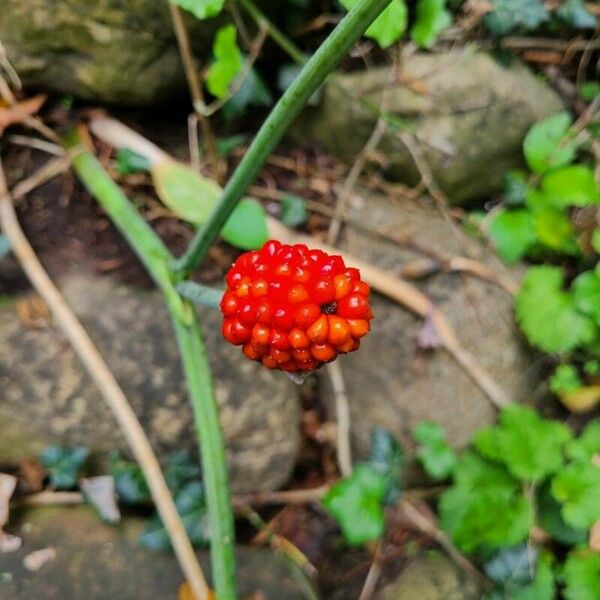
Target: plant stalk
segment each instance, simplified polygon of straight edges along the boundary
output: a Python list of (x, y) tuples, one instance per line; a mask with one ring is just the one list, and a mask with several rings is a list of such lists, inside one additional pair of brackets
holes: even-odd
[(199, 265), (218, 236), (227, 219), (261, 169), (268, 157), (309, 100), (337, 64), (391, 0), (361, 0), (345, 17), (305, 65), (299, 75), (287, 89), (261, 127), (247, 152), (225, 187), (218, 203), (205, 225), (198, 231), (186, 251), (175, 263), (175, 268), (181, 278), (188, 275)]

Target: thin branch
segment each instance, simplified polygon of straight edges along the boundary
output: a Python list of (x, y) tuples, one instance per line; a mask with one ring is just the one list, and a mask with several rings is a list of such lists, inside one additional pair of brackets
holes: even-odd
[(338, 362), (333, 362), (327, 365), (327, 373), (330, 379), (335, 401), (337, 427), (336, 438), (337, 456), (341, 474), (345, 477), (351, 476), (352, 470), (350, 435), (351, 421), (348, 398), (346, 394), (344, 381), (342, 372)]
[(381, 544), (381, 540), (377, 545), (369, 570), (359, 597), (359, 600), (369, 600), (373, 597), (382, 569)]
[(99, 390), (121, 428), (124, 435), (145, 476), (155, 504), (171, 540), (174, 550), (187, 579), (199, 598), (205, 599), (209, 598), (209, 589), (188, 537), (181, 521), (151, 445), (125, 395), (92, 340), (43, 268), (21, 229), (14, 210), (12, 198), (7, 188), (3, 170), (0, 163), (0, 223), (5, 234), (11, 242), (12, 250), (32, 284), (48, 306), (56, 323), (61, 329)]
[(67, 171), (69, 167), (71, 158), (68, 154), (64, 154), (48, 161), (39, 169), (29, 177), (20, 181), (14, 185), (11, 191), (11, 195), (15, 201), (22, 198), (33, 190), (49, 180)]

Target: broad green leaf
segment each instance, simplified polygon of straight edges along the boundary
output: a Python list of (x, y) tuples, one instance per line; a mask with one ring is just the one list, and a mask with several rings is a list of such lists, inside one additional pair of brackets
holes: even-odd
[(493, 35), (502, 36), (516, 29), (523, 29), (530, 30), (535, 29), (544, 22), (548, 20), (549, 16), (542, 0), (490, 0), (492, 10), (485, 15), (484, 20), (487, 27)]
[(583, 368), (584, 373), (590, 376), (594, 376), (600, 374), (600, 360), (592, 359), (585, 362)]
[(593, 248), (596, 253), (600, 254), (600, 227), (593, 232), (591, 243)]
[(197, 18), (201, 20), (207, 19), (215, 16), (219, 14), (224, 6), (225, 0), (168, 0), (173, 4), (190, 12)]
[(160, 164), (153, 168), (152, 173), (155, 189), (162, 202), (182, 219), (196, 225), (204, 224), (215, 207), (221, 193), (221, 187), (214, 181), (201, 175), (186, 165), (173, 161), (169, 161)]
[(419, 46), (423, 48), (429, 48), (434, 44), (437, 39), (438, 35), (452, 23), (452, 18), (451, 14), (446, 7), (446, 0), (419, 0), (416, 7), (416, 16), (414, 24), (411, 30), (411, 36), (414, 42)]
[(533, 577), (538, 561), (538, 552), (536, 548), (527, 544), (522, 544), (517, 546), (504, 548), (499, 551), (493, 558), (484, 564), (484, 570), (487, 576), (495, 583), (506, 590), (511, 590), (516, 587), (528, 584), (533, 581)]
[(597, 418), (588, 424), (578, 438), (574, 439), (567, 443), (565, 450), (568, 457), (575, 462), (587, 464), (591, 462), (594, 456), (600, 455), (600, 419)]
[(123, 503), (132, 505), (147, 503), (151, 501), (151, 496), (142, 469), (136, 463), (123, 460), (119, 457), (118, 453), (114, 453), (111, 457), (111, 463), (110, 472), (114, 479), (116, 492), (119, 499)]
[(595, 553), (587, 551), (572, 550), (569, 554), (565, 563), (563, 571), (563, 577), (566, 584), (566, 587), (563, 593), (566, 600), (598, 600), (600, 587), (600, 553)]
[(600, 92), (600, 82), (596, 81), (588, 81), (581, 84), (578, 90), (580, 96), (583, 99), (591, 102)]
[(503, 182), (503, 192), (508, 206), (522, 206), (526, 200), (528, 191), (530, 187), (528, 181), (528, 174), (520, 170), (514, 169), (509, 171), (504, 175)]
[(552, 566), (552, 556), (548, 551), (539, 558), (533, 581), (526, 586), (513, 590), (511, 594), (511, 600), (554, 600), (556, 592), (556, 588)]
[(76, 487), (79, 472), (83, 466), (88, 457), (90, 452), (88, 448), (82, 447), (71, 447), (51, 446), (44, 449), (41, 455), (40, 460), (43, 467), (48, 470), (51, 485), (57, 489), (70, 489)]
[[(405, 31), (407, 23), (407, 9), (405, 0), (392, 0), (385, 10), (377, 18), (367, 30), (365, 35), (377, 41), (380, 47), (386, 48), (398, 41)], [(349, 10), (357, 4), (358, 0), (340, 0), (342, 5)]]
[(517, 209), (515, 210), (502, 210), (497, 213), (491, 222), (489, 229), (489, 236), (501, 257), (508, 263), (514, 263), (524, 256), (527, 252), (536, 242), (537, 238), (530, 212), (524, 209)]
[(563, 2), (557, 11), (557, 15), (563, 20), (572, 26), (578, 29), (593, 29), (596, 27), (597, 23), (596, 17), (587, 10), (583, 0), (564, 0)]
[(564, 462), (563, 449), (565, 443), (571, 439), (571, 433), (567, 426), (559, 422), (543, 419), (531, 408), (516, 404), (508, 406), (501, 411), (499, 425), (484, 429), (477, 433), (474, 439), (474, 445), (481, 454), (490, 459), (504, 464), (511, 474), (522, 481), (540, 481), (561, 468)]
[(224, 98), (228, 93), (230, 85), (243, 68), (243, 56), (236, 42), (237, 30), (232, 23), (220, 28), (217, 32), (213, 46), (213, 51), (214, 61), (211, 65), (206, 76), (206, 85), (209, 92), (218, 98)]
[(180, 450), (172, 453), (169, 457), (167, 466), (165, 470), (165, 479), (168, 486), (172, 493), (175, 494), (190, 483), (199, 480), (202, 474), (200, 466), (197, 460), (193, 460), (187, 450)]
[(248, 140), (248, 134), (235, 134), (230, 136), (218, 139), (216, 143), (218, 155), (227, 159), (235, 150), (243, 146)]
[(323, 505), (339, 524), (345, 539), (350, 545), (360, 545), (380, 538), (384, 530), (384, 521), (383, 504), (388, 488), (388, 477), (367, 464), (357, 464), (351, 476), (336, 483), (327, 493), (322, 500)]
[(435, 479), (441, 480), (450, 476), (456, 463), (456, 456), (453, 451), (447, 443), (445, 434), (442, 428), (438, 423), (430, 422), (421, 422), (414, 428), (413, 433), (414, 439), (421, 443), (417, 451), (417, 456), (423, 465), (428, 475)]
[(405, 459), (403, 448), (399, 445), (390, 431), (380, 427), (374, 427), (371, 433), (371, 448), (369, 460), (367, 464), (379, 473), (383, 474), (387, 479), (388, 490), (385, 497), (384, 504), (390, 504), (396, 501), (400, 495), (401, 491), (401, 479), (402, 469)]
[(282, 198), (281, 209), (281, 219), (282, 223), (289, 227), (293, 228), (305, 223), (309, 215), (306, 205), (306, 201), (301, 197), (291, 194), (287, 194)]
[(537, 522), (544, 531), (551, 535), (553, 539), (563, 544), (570, 546), (581, 543), (587, 540), (588, 534), (587, 529), (576, 528), (566, 523), (562, 515), (562, 507), (553, 496), (550, 489), (550, 482), (546, 482), (539, 490), (537, 497)]
[(579, 346), (584, 346), (596, 339), (597, 331), (593, 321), (576, 310), (572, 295), (562, 289), (564, 278), (562, 271), (556, 267), (546, 266), (530, 267), (525, 277), (520, 291), (516, 298), (516, 315), (520, 326), (530, 343), (547, 352), (567, 353)]
[(225, 119), (229, 121), (242, 114), (249, 106), (268, 107), (273, 103), (273, 98), (269, 89), (260, 74), (252, 67), (248, 73), (237, 92), (227, 101), (222, 110)]
[(261, 204), (256, 200), (249, 198), (244, 198), (239, 203), (234, 211), (221, 230), (221, 237), (233, 246), (246, 250), (251, 250), (259, 248), (268, 240), (268, 233), (265, 213)]
[(583, 206), (600, 202), (600, 196), (593, 171), (584, 165), (571, 165), (555, 169), (544, 174), (541, 181), (541, 188), (548, 201), (558, 208), (564, 208), (568, 206)]
[(138, 172), (146, 172), (150, 171), (151, 167), (150, 163), (147, 158), (127, 148), (122, 148), (117, 151), (116, 156), (117, 170), (120, 175), (126, 175)]
[(533, 227), (539, 241), (547, 247), (555, 251), (573, 255), (578, 253), (578, 248), (574, 228), (569, 218), (563, 210), (548, 207), (532, 211), (532, 217)]
[(559, 398), (562, 404), (573, 413), (585, 413), (590, 411), (596, 407), (600, 402), (600, 385), (584, 385), (573, 391), (566, 391), (559, 394)]
[(572, 285), (575, 305), (578, 310), (594, 319), (600, 327), (600, 270), (596, 269), (595, 271), (590, 271), (582, 273), (575, 279)]
[(575, 367), (569, 364), (562, 364), (557, 367), (550, 380), (550, 388), (553, 393), (558, 394), (565, 392), (571, 392), (580, 388), (583, 384)]
[(2, 260), (9, 252), (11, 248), (11, 244), (9, 239), (4, 235), (0, 233), (0, 260)]
[(596, 521), (600, 520), (600, 467), (590, 463), (572, 463), (555, 475), (552, 481), (552, 493), (556, 500), (562, 504), (562, 514), (566, 523), (577, 528), (590, 528)]
[(566, 112), (561, 112), (550, 116), (534, 125), (526, 135), (523, 145), (524, 154), (530, 168), (537, 173), (544, 173), (550, 169), (567, 165), (574, 159), (576, 151), (576, 145), (569, 137), (568, 133), (572, 122), (570, 115)]

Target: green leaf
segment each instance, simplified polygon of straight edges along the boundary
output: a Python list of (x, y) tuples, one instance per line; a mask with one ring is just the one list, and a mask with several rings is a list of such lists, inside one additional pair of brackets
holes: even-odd
[(188, 451), (184, 450), (180, 450), (172, 453), (169, 457), (167, 466), (165, 470), (165, 480), (170, 490), (175, 494), (189, 483), (200, 479), (202, 475), (201, 468), (197, 461), (192, 460)]
[(243, 56), (237, 44), (236, 38), (237, 34), (236, 28), (233, 24), (229, 24), (222, 27), (217, 31), (213, 47), (213, 51), (214, 61), (211, 65), (206, 76), (206, 85), (209, 92), (218, 98), (223, 98), (228, 94), (229, 86), (240, 72), (243, 67)]
[(183, 297), (189, 300), (196, 305), (205, 306), (212, 308), (219, 308), (223, 294), (223, 290), (210, 287), (191, 281), (184, 281), (177, 284), (176, 289)]
[(499, 551), (493, 558), (484, 564), (484, 570), (487, 576), (495, 583), (505, 590), (509, 590), (529, 583), (533, 581), (533, 577), (538, 560), (538, 552), (536, 548), (527, 544), (522, 544), (517, 546), (504, 548)]
[(516, 29), (525, 29), (530, 30), (535, 29), (549, 18), (548, 13), (541, 0), (489, 0), (493, 10), (487, 13), (484, 18), (485, 23), (490, 32), (495, 35), (500, 36), (504, 35)]
[(223, 227), (221, 231), (221, 237), (233, 246), (246, 250), (251, 250), (259, 248), (269, 239), (265, 212), (261, 204), (256, 200), (249, 198), (244, 198), (238, 204), (236, 208)]
[(587, 540), (588, 534), (586, 530), (581, 528), (576, 528), (566, 523), (562, 515), (562, 507), (552, 495), (551, 490), (550, 482), (546, 482), (539, 490), (537, 496), (537, 519), (539, 526), (556, 540), (563, 544), (570, 546), (581, 543)]
[(590, 463), (595, 455), (600, 454), (600, 419), (595, 419), (588, 424), (578, 438), (574, 439), (567, 443), (565, 450), (568, 457), (575, 462), (580, 462), (586, 464)]
[(526, 135), (523, 145), (524, 154), (530, 168), (537, 173), (544, 173), (550, 169), (567, 165), (574, 159), (576, 151), (576, 145), (569, 137), (568, 133), (572, 122), (570, 115), (566, 112), (561, 112), (550, 116), (534, 125)]
[[(194, 547), (205, 546), (210, 542), (209, 517), (207, 511), (203, 486), (199, 481), (190, 481), (176, 494), (175, 501), (176, 507), (188, 536)], [(154, 550), (167, 550), (171, 548), (170, 539), (159, 517), (155, 515), (140, 536), (139, 541), (144, 547)]]
[(564, 21), (578, 29), (595, 29), (597, 22), (596, 17), (589, 12), (586, 8), (583, 0), (564, 0), (562, 4), (558, 9), (556, 14)]
[(11, 246), (10, 240), (4, 235), (0, 233), (0, 260), (1, 260), (10, 252)]
[(594, 319), (596, 323), (600, 326), (600, 272), (597, 268), (596, 271), (590, 271), (580, 274), (574, 281), (572, 285), (575, 306), (578, 310)]
[(405, 459), (403, 448), (398, 443), (390, 431), (380, 427), (374, 427), (371, 433), (371, 450), (368, 465), (372, 468), (386, 477), (388, 488), (385, 498), (385, 504), (390, 504), (397, 500), (401, 492), (401, 474)]
[(511, 600), (555, 600), (556, 589), (552, 567), (552, 556), (548, 551), (539, 558), (534, 580), (530, 584), (512, 591)]
[(251, 106), (264, 107), (270, 106), (273, 102), (273, 98), (269, 89), (263, 79), (253, 67), (248, 73), (237, 92), (227, 101), (222, 110), (224, 116), (226, 120), (230, 120), (244, 113), (247, 108)]
[(197, 18), (201, 20), (211, 18), (219, 14), (224, 6), (225, 0), (168, 0), (173, 4), (190, 12)]
[(578, 90), (580, 96), (583, 99), (590, 102), (600, 93), (600, 82), (596, 81), (588, 81), (581, 84)]
[(572, 463), (560, 471), (552, 480), (551, 491), (556, 500), (562, 504), (562, 514), (566, 523), (577, 528), (589, 528), (600, 519), (600, 467), (590, 463)]
[(596, 253), (600, 254), (600, 227), (593, 232), (591, 243), (593, 248)]
[(497, 213), (491, 222), (489, 229), (489, 236), (501, 257), (508, 263), (514, 263), (524, 256), (527, 252), (536, 242), (537, 238), (530, 212), (524, 209), (517, 209), (515, 210), (502, 210)]
[(505, 173), (503, 180), (503, 192), (506, 199), (506, 203), (511, 206), (522, 206), (525, 202), (527, 197), (527, 193), (530, 187), (528, 181), (528, 174), (520, 170), (513, 169)]
[(563, 575), (566, 587), (563, 593), (566, 600), (598, 600), (598, 593), (600, 589), (600, 554), (591, 552), (574, 550), (570, 552), (564, 566)]
[(345, 539), (350, 545), (360, 545), (380, 538), (384, 530), (384, 521), (383, 504), (388, 488), (388, 477), (367, 464), (357, 464), (351, 476), (336, 483), (327, 493), (322, 500), (323, 505), (339, 524)]
[(532, 216), (533, 226), (539, 241), (550, 249), (564, 253), (573, 255), (578, 253), (578, 248), (576, 240), (574, 228), (569, 218), (564, 211), (555, 208), (547, 207), (547, 208), (532, 210)]
[(583, 370), (586, 375), (593, 376), (600, 374), (600, 361), (595, 359), (591, 359), (584, 363)]
[(305, 200), (298, 196), (291, 194), (287, 194), (282, 198), (280, 220), (287, 226), (293, 228), (303, 224), (308, 218), (309, 214), (307, 209)]
[(249, 135), (241, 133), (243, 134), (236, 134), (226, 137), (218, 139), (216, 143), (218, 153), (220, 157), (227, 158), (236, 150), (244, 145), (248, 141)]
[(126, 175), (138, 172), (149, 172), (151, 168), (151, 165), (147, 158), (127, 148), (122, 148), (117, 150), (116, 157), (117, 170), (120, 175)]
[(568, 364), (562, 364), (557, 367), (550, 380), (550, 388), (553, 393), (558, 394), (565, 392), (571, 392), (577, 390), (583, 385), (576, 368), (572, 365)]
[[(386, 48), (398, 41), (405, 31), (407, 23), (407, 9), (405, 0), (392, 0), (388, 6), (365, 32), (365, 36), (376, 40), (381, 48)], [(349, 10), (357, 4), (358, 0), (340, 0), (342, 5)]]
[(562, 271), (556, 267), (546, 266), (530, 267), (525, 277), (520, 291), (516, 298), (516, 315), (520, 326), (530, 343), (547, 352), (567, 353), (579, 346), (590, 343), (595, 339), (597, 332), (592, 320), (576, 310), (572, 295), (562, 289), (564, 278)]
[(451, 14), (446, 8), (446, 0), (419, 0), (416, 7), (416, 15), (415, 22), (411, 30), (411, 36), (414, 42), (419, 46), (423, 48), (430, 48), (435, 42), (439, 34), (452, 23), (452, 18)]
[(132, 505), (139, 504), (144, 504), (151, 501), (151, 495), (142, 470), (136, 463), (123, 460), (117, 453), (113, 453), (111, 457), (111, 463), (110, 472), (114, 479), (116, 492), (119, 499), (123, 503)]
[(445, 479), (452, 474), (456, 461), (456, 456), (447, 443), (445, 434), (442, 427), (438, 423), (430, 422), (421, 422), (414, 428), (413, 433), (414, 438), (421, 444), (417, 451), (417, 456), (423, 465), (428, 475), (437, 480)]
[(504, 464), (512, 475), (523, 481), (539, 481), (560, 469), (564, 461), (562, 452), (565, 443), (571, 439), (571, 433), (568, 427), (559, 422), (543, 419), (531, 408), (515, 404), (502, 409), (500, 416), (500, 424), (479, 431), (474, 438), (474, 444), (478, 451), (487, 458)]
[(88, 448), (82, 447), (71, 447), (51, 446), (44, 449), (41, 455), (40, 460), (43, 467), (48, 470), (51, 485), (57, 489), (71, 489), (76, 486), (79, 472), (83, 466), (88, 457), (90, 452)]
[(555, 169), (544, 174), (541, 181), (541, 188), (548, 201), (558, 208), (564, 208), (570, 206), (584, 206), (600, 202), (600, 197), (593, 170), (583, 165), (572, 165)]

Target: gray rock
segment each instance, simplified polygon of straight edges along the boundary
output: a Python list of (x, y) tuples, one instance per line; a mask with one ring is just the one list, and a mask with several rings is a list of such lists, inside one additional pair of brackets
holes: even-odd
[[(436, 180), (453, 202), (460, 203), (484, 197), (499, 189), (504, 172), (522, 164), (521, 143), (528, 129), (536, 121), (562, 108), (560, 99), (547, 85), (515, 59), (511, 68), (503, 67), (488, 54), (468, 48), (440, 54), (420, 53), (408, 57), (399, 82), (391, 82), (392, 73), (386, 68), (376, 68), (337, 77), (324, 86), (322, 102), (317, 108), (306, 108), (294, 132), (300, 139), (317, 141), (328, 151), (351, 163), (363, 147), (374, 129), (377, 116), (356, 102), (357, 98), (377, 107), (381, 106), (383, 90), (388, 89), (386, 110), (415, 135)], [(389, 176), (411, 184), (418, 182), (418, 171), (406, 147), (394, 132), (387, 131), (377, 150), (387, 163)]]
[[(184, 579), (173, 555), (169, 553), (152, 552), (142, 548), (137, 540), (145, 524), (144, 520), (129, 516), (117, 526), (104, 525), (89, 507), (38, 507), (17, 515), (11, 520), (10, 531), (23, 537), (23, 546), (18, 552), (3, 554), (0, 566), (0, 600), (30, 600), (36, 598), (47, 600), (160, 600), (177, 598), (177, 592)], [(304, 598), (282, 557), (267, 549), (247, 547), (239, 547), (237, 553), (238, 566), (237, 585), (241, 599), (261, 591), (265, 600), (298, 599)], [(56, 559), (32, 574), (23, 567), (23, 559), (29, 552), (49, 547), (56, 548)], [(211, 576), (207, 551), (199, 555), (205, 575)]]
[(418, 556), (408, 564), (395, 582), (385, 587), (381, 596), (382, 600), (478, 600), (480, 596), (477, 586), (460, 571), (455, 566), (450, 560), (437, 552), (433, 551)]
[[(0, 16), (0, 38), (5, 46), (9, 58), (26, 85), (33, 85), (87, 99), (126, 105), (150, 104), (167, 98), (185, 89), (185, 79), (170, 20), (167, 2), (151, 0), (102, 0), (91, 2), (84, 0), (3, 0)], [(200, 23), (190, 17), (194, 43), (203, 56), (208, 56), (216, 26), (215, 21)]]
[[(0, 459), (18, 458), (39, 452), (47, 444), (81, 444), (99, 452), (128, 448), (107, 407), (59, 331), (53, 327), (37, 330), (24, 329), (11, 304), (0, 306)], [(75, 274), (66, 277), (62, 285), (65, 295), (97, 344), (128, 397), (157, 451), (164, 457), (177, 448), (196, 449), (192, 412), (187, 398), (176, 346), (167, 314), (158, 292), (141, 291), (117, 284), (110, 278), (94, 278)], [(233, 488), (239, 492), (274, 489), (286, 481), (294, 465), (298, 443), (299, 408), (295, 386), (282, 374), (269, 371), (243, 358), (240, 351), (221, 340), (219, 311), (204, 310), (201, 315), (219, 402)]]
[[(395, 303), (374, 293), (372, 331), (363, 340), (358, 351), (339, 359), (348, 392), (353, 442), (358, 456), (367, 454), (372, 427), (377, 426), (389, 429), (401, 440), (405, 440), (414, 426), (423, 419), (442, 423), (453, 446), (461, 447), (468, 443), (476, 430), (493, 422), (496, 412), (490, 401), (470, 377), (447, 352), (441, 349), (427, 352), (417, 350), (416, 339), (425, 322)], [(534, 371), (531, 367), (532, 359), (521, 343), (512, 314), (512, 298), (500, 287), (471, 276), (442, 271), (413, 283), (432, 299), (453, 325), (461, 342), (514, 401), (525, 399), (534, 382)], [(435, 208), (420, 203), (389, 199), (367, 191), (359, 192), (349, 202), (351, 217), (373, 230), (393, 232), (397, 236), (413, 236), (420, 244), (451, 255), (466, 255), (477, 259), (502, 273), (504, 268), (495, 256), (459, 230), (453, 230)], [(422, 259), (424, 255), (348, 227), (344, 247), (354, 254), (396, 274), (407, 261)], [(323, 397), (334, 416), (333, 395), (328, 388)], [(517, 279), (518, 272), (505, 273)]]

